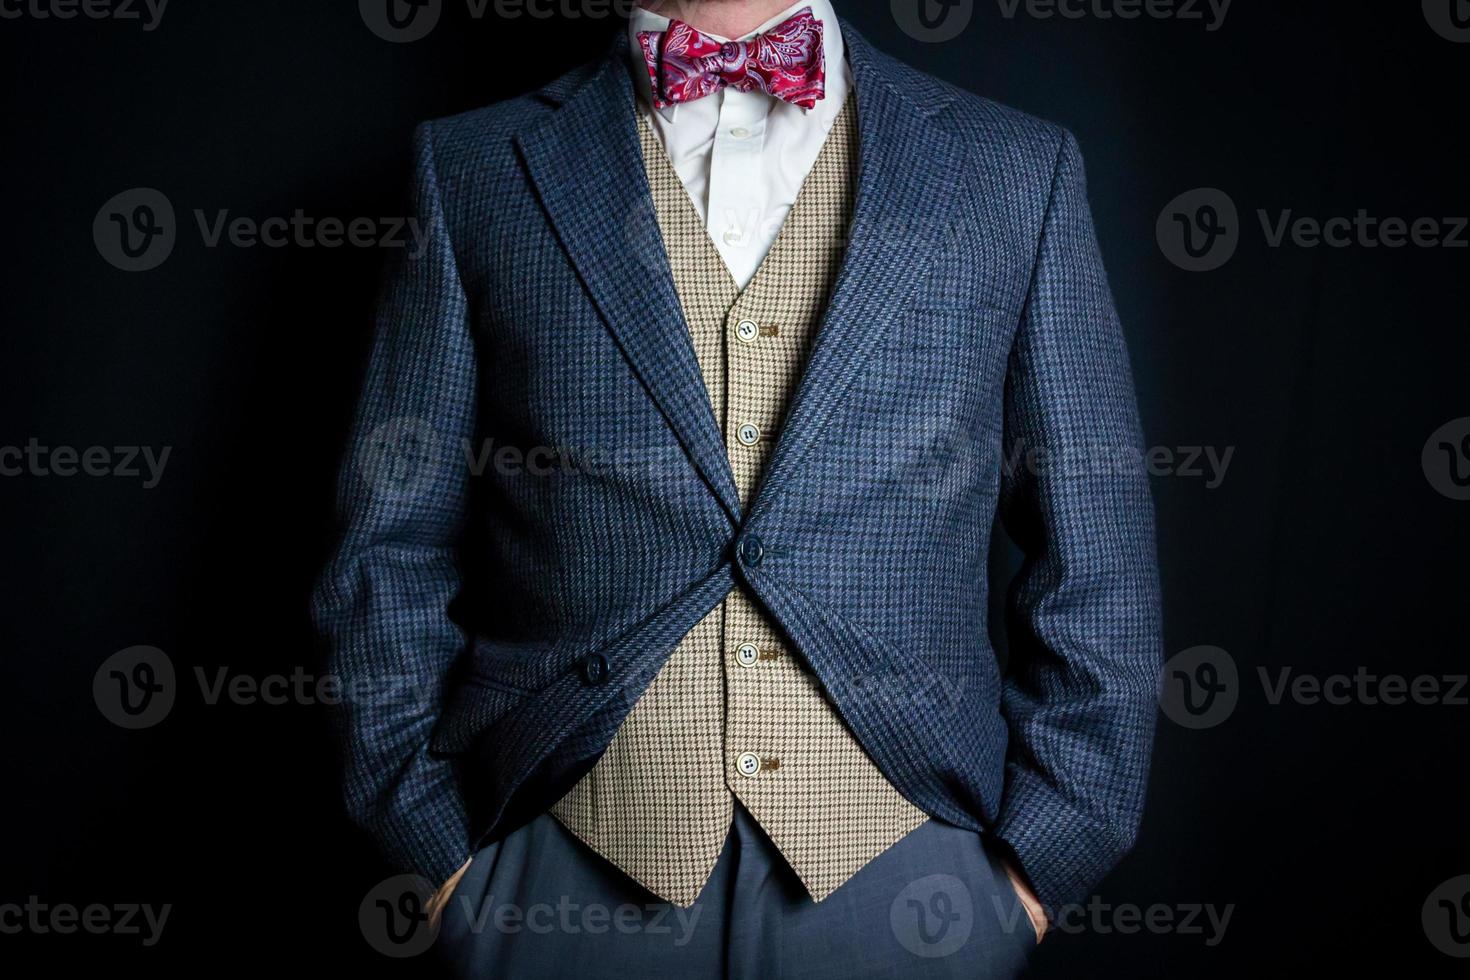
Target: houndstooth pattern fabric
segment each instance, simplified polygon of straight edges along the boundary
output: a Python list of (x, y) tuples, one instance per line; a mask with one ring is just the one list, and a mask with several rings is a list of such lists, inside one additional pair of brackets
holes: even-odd
[[(427, 231), (424, 250), (394, 250), (339, 490), (340, 534), (313, 598), (313, 617), (329, 647), (327, 669), (349, 694), (331, 709), (341, 751), (345, 809), (396, 868), (443, 881), (479, 847), (554, 804), (601, 756), (679, 643), (737, 588), (752, 597), (890, 784), (933, 818), (987, 834), (1014, 858), (1047, 905), (1080, 902), (1134, 842), (1145, 796), (1161, 647), (1152, 511), (1129, 362), (1089, 212), (1081, 151), (1066, 130), (963, 91), (893, 60), (842, 23), (861, 125), (850, 244), (754, 494), (741, 493), (663, 248), (637, 131), (637, 99), (621, 34), (599, 59), (526, 96), (422, 125), (416, 134), (412, 209)], [(1001, 523), (1024, 559), (1006, 603), (1009, 661), (999, 663), (990, 642), (988, 550)]]
[[(715, 866), (733, 816), (732, 793), (749, 810), (818, 902), (928, 818), (889, 784), (841, 721), (816, 682), (746, 588), (738, 587), (684, 639), (630, 713), (597, 765), (551, 811), (569, 830), (652, 892), (680, 906), (692, 905)], [(748, 504), (761, 477), (843, 256), (851, 211), (857, 131), (853, 102), (849, 98), (763, 266), (743, 293), (736, 287), (646, 119), (638, 129), (665, 248), (716, 419), (720, 422), (742, 506)], [(759, 758), (759, 771), (742, 773), (738, 762), (747, 755)], [(760, 431), (759, 441), (741, 440), (741, 428), (750, 424)], [(756, 325), (742, 336), (741, 323)]]

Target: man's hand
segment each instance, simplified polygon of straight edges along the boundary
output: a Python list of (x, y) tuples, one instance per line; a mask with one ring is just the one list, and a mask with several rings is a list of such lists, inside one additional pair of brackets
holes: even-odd
[(450, 897), (462, 879), (472, 862), (468, 859), (439, 889), (428, 901), (426, 908), (429, 917), (428, 922), (431, 930), (437, 931), (444, 910), (448, 905)]
[(1025, 879), (1010, 861), (1003, 860), (1002, 864), (1030, 920), (1036, 935), (1037, 944), (1041, 942), (1048, 928), (1048, 922), (1044, 907)]

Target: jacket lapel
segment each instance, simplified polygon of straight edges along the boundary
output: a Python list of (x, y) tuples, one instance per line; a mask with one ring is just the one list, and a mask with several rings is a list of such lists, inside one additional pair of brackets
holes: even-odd
[(804, 375), (792, 401), (783, 430), (748, 520), (757, 521), (794, 481), (797, 471), (826, 426), (841, 413), (856, 375), (872, 357), (889, 326), (906, 315), (923, 274), (949, 232), (946, 222), (953, 186), (961, 178), (964, 149), (957, 137), (928, 119), (931, 108), (909, 98), (903, 77), (845, 21), (843, 30), (854, 75), (859, 131), (859, 158), (854, 216), (848, 248)]
[(696, 467), (735, 524), (741, 521), (741, 508), (729, 462), (673, 282), (648, 183), (638, 137), (635, 96), (626, 65), (626, 38), (620, 34), (601, 68), (537, 129), (516, 137), (522, 158), (560, 241), (604, 321)]

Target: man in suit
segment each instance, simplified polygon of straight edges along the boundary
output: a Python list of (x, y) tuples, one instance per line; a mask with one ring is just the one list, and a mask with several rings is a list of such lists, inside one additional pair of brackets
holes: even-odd
[[(334, 668), (354, 690), (411, 687), (419, 697), (350, 697), (340, 712), (349, 810), (396, 864), (439, 884), (440, 949), (465, 976), (1015, 976), (1057, 907), (1082, 899), (1133, 843), (1152, 737), (1160, 630), (1151, 507), (1141, 468), (1097, 464), (1141, 445), (1128, 361), (1092, 228), (1078, 148), (1068, 132), (951, 87), (878, 53), (824, 1), (648, 2), (605, 57), (525, 97), (419, 127), (414, 201), (430, 247), (391, 272), (341, 490), (344, 533), (315, 597)], [(1008, 601), (1010, 659), (1003, 676), (987, 635), (987, 549), (998, 518), (1026, 557)]]

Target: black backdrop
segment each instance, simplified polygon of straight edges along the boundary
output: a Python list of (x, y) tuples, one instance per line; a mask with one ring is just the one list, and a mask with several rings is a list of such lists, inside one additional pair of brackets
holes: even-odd
[[(522, 92), (601, 52), (612, 24), (603, 17), (471, 17), (464, 0), (449, 0), (436, 31), (415, 43), (391, 44), (370, 33), (354, 4), (266, 0), (171, 4), (152, 31), (136, 20), (40, 19), (31, 0), (0, 21), (6, 71), (0, 447), (168, 447), (163, 478), (64, 475), (32, 465), (0, 477), (3, 874), (0, 901), (172, 905), (159, 942), (115, 934), (0, 933), (0, 970), (19, 957), (211, 973), (284, 967), (416, 972), (369, 949), (358, 930), (357, 903), (384, 872), (338, 811), (322, 710), (313, 704), (207, 703), (193, 671), (251, 678), (320, 672), (304, 600), (328, 542), (332, 473), (360, 374), (380, 248), (205, 248), (191, 212), (348, 218), (399, 215), (412, 123)], [(1234, 452), (1220, 481), (1162, 461), (1156, 486), (1169, 651), (1237, 670), (1233, 712), (1200, 728), (1163, 718), (1141, 845), (1098, 891), (1109, 907), (1231, 910), (1223, 938), (1167, 926), (1132, 932), (1116, 911), (1076, 920), (1038, 952), (1035, 976), (1265, 976), (1344, 963), (1426, 977), (1461, 973), (1466, 962), (1437, 949), (1420, 913), (1435, 888), (1470, 871), (1465, 804), (1466, 693), (1452, 679), (1465, 673), (1467, 508), (1447, 475), (1420, 460), (1432, 432), (1467, 415), (1467, 232), (1456, 247), (1273, 246), (1256, 215), (1434, 218), (1447, 237), (1470, 208), (1462, 141), (1469, 46), (1440, 35), (1435, 4), (1238, 0), (1222, 23), (1155, 17), (1048, 17), (982, 1), (958, 38), (937, 44), (904, 32), (886, 2), (847, 0), (842, 9), (877, 45), (952, 82), (1071, 127), (1086, 153), (1096, 220), (1132, 351), (1149, 443)], [(165, 721), (139, 732), (110, 724), (93, 700), (93, 674), (110, 654), (138, 644), (165, 650), (179, 674), (179, 698)], [(178, 245), (159, 268), (130, 274), (103, 261), (91, 228), (104, 201), (135, 186), (162, 190), (179, 214)], [(1181, 270), (1155, 234), (1169, 201), (1197, 187), (1222, 190), (1239, 209), (1239, 251), (1214, 272)], [(1316, 678), (1363, 673), (1440, 679), (1436, 703), (1384, 704), (1366, 680), (1335, 705), (1273, 694), (1258, 669)], [(598, 4), (547, 4), (584, 15)]]

